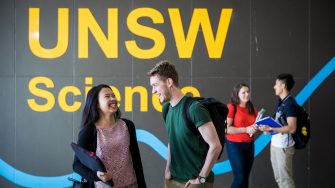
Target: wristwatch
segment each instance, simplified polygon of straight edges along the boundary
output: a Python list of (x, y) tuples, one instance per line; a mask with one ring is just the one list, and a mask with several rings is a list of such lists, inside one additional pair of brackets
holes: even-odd
[(273, 130), (272, 126), (271, 128), (270, 126), (269, 131), (272, 132)]
[(201, 176), (198, 176), (198, 179), (201, 184), (204, 184), (206, 182), (206, 178)]

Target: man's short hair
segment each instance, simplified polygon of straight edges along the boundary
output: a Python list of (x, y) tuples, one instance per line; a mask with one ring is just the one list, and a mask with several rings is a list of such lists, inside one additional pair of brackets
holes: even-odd
[(278, 81), (279, 80), (286, 85), (287, 90), (290, 91), (294, 86), (295, 82), (292, 74), (284, 73), (280, 74), (277, 77)]
[(171, 78), (172, 79), (175, 86), (178, 87), (179, 87), (178, 73), (177, 72), (174, 65), (169, 62), (170, 61), (164, 60), (156, 64), (155, 67), (150, 70), (147, 74), (149, 76), (153, 76), (157, 75), (158, 76), (160, 80), (164, 81), (169, 78)]

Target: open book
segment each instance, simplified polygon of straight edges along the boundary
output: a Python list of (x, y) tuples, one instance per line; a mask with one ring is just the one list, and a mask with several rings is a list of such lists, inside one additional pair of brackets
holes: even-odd
[[(268, 116), (267, 117), (260, 119), (255, 122), (255, 124), (259, 126), (262, 125), (267, 125), (273, 128), (283, 127), (282, 126), (279, 122), (276, 121), (272, 118)], [(277, 134), (277, 132), (271, 132), (272, 135)]]

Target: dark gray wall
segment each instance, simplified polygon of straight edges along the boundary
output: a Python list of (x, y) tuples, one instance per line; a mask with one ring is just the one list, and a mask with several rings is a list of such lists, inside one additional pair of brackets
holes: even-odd
[[(198, 89), (202, 96), (212, 96), (228, 103), (232, 86), (241, 81), (248, 83), (251, 87), (253, 101), (257, 108), (265, 108), (269, 113), (273, 113), (276, 101), (273, 89), (276, 74), (289, 71), (296, 77), (296, 85), (292, 92), (295, 97), (304, 87), (335, 55), (334, 3), (330, 0), (299, 0), (295, 1), (287, 0), (246, 0), (224, 1), (219, 0), (205, 1), (194, 0), (184, 1), (167, 0), (153, 1), (94, 1), (82, 0), (78, 1), (2, 0), (0, 4), (0, 89), (0, 128), (0, 166), (5, 163), (22, 172), (35, 176), (62, 176), (72, 172), (71, 166), (73, 154), (68, 144), (77, 140), (82, 108), (74, 112), (66, 112), (61, 109), (57, 101), (59, 91), (66, 86), (77, 86), (83, 94), (79, 96), (68, 95), (67, 100), (69, 105), (76, 101), (84, 102), (84, 91), (86, 86), (85, 77), (93, 77), (93, 85), (104, 83), (112, 85), (119, 89), (121, 94), (121, 108), (123, 116), (134, 121), (138, 129), (144, 129), (159, 138), (163, 143), (167, 143), (166, 133), (161, 116), (152, 106), (151, 90), (146, 72), (162, 59), (168, 59), (175, 64), (179, 72), (182, 86), (190, 85)], [(333, 160), (334, 152), (333, 127), (334, 85), (335, 76), (333, 72), (315, 91), (304, 105), (311, 115), (312, 135), (308, 148), (296, 152), (294, 159), (294, 174), (297, 187), (335, 187), (332, 170), (335, 166)], [(209, 58), (201, 29), (199, 31), (191, 58), (179, 58), (167, 8), (179, 8), (183, 22), (185, 33), (187, 33), (194, 8), (204, 8), (208, 10), (214, 33), (216, 33), (222, 8), (232, 8), (233, 10), (222, 56), (218, 58)], [(107, 8), (118, 8), (118, 43), (119, 53), (118, 58), (106, 58), (93, 36), (89, 34), (89, 58), (78, 58), (78, 8), (89, 8), (104, 32), (107, 33)], [(134, 35), (127, 27), (127, 17), (130, 12), (141, 7), (148, 7), (158, 10), (163, 16), (164, 24), (153, 24), (149, 18), (142, 18), (139, 23), (156, 29), (164, 34), (166, 43), (163, 53), (156, 58), (142, 59), (131, 56), (124, 45), (124, 41), (135, 40), (142, 49), (152, 48), (153, 42), (149, 39)], [(34, 55), (29, 48), (28, 28), (29, 8), (40, 8), (40, 44), (46, 48), (55, 47), (57, 40), (57, 8), (69, 8), (69, 42), (67, 51), (63, 56), (51, 59), (41, 58)], [(150, 188), (163, 187), (165, 160), (146, 143), (139, 142), (147, 184)], [(56, 98), (56, 102), (53, 108), (46, 112), (36, 112), (28, 106), (27, 100), (31, 98), (44, 105), (45, 100), (30, 93), (28, 87), (30, 81), (37, 76), (46, 76), (54, 82), (54, 88), (46, 88), (44, 84), (37, 87), (50, 91)], [(269, 159), (268, 145), (255, 159), (253, 170), (250, 179), (250, 187), (276, 187)], [(138, 95), (133, 96), (133, 112), (125, 112), (125, 86), (143, 86), (148, 92), (148, 112), (140, 112), (140, 101)], [(22, 181), (17, 173), (5, 178), (8, 173), (2, 165), (0, 171), (0, 187), (19, 187), (16, 183)], [(232, 172), (216, 175), (215, 187), (229, 187), (232, 181)], [(37, 183), (29, 186), (43, 187)], [(228, 160), (225, 154), (221, 161)], [(55, 187), (51, 184), (45, 187)]]

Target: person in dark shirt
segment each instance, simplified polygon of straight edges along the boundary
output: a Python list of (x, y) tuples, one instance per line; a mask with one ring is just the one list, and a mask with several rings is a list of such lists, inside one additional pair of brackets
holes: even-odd
[(290, 92), (294, 85), (294, 80), (292, 74), (281, 74), (277, 76), (274, 88), (276, 96), (278, 96), (279, 100), (276, 111), (275, 120), (279, 122), (283, 126), (278, 128), (272, 128), (266, 125), (258, 127), (260, 128), (258, 129), (267, 133), (274, 131), (278, 134), (272, 135), (271, 142), (271, 162), (276, 182), (280, 188), (294, 188), (295, 184), (293, 178), (293, 158), (295, 151), (294, 145), (295, 143), (292, 137), (292, 134), (295, 133), (297, 125), (297, 118), (299, 107), (294, 98), (290, 96)]
[(212, 168), (216, 162), (222, 148), (214, 126), (207, 110), (200, 102), (194, 101), (189, 108), (190, 119), (199, 131), (202, 137), (209, 147), (206, 146), (205, 143), (200, 140), (198, 135), (194, 134), (187, 126), (186, 122), (184, 121), (183, 114), (186, 98), (179, 87), (178, 74), (174, 65), (167, 61), (162, 61), (147, 73), (150, 78), (150, 83), (152, 87), (152, 93), (157, 95), (159, 98), (161, 103), (165, 103), (170, 106), (166, 116), (166, 121), (165, 125), (168, 132), (168, 157), (165, 172), (165, 188), (182, 188), (186, 187), (193, 188), (213, 188), (214, 174)]

